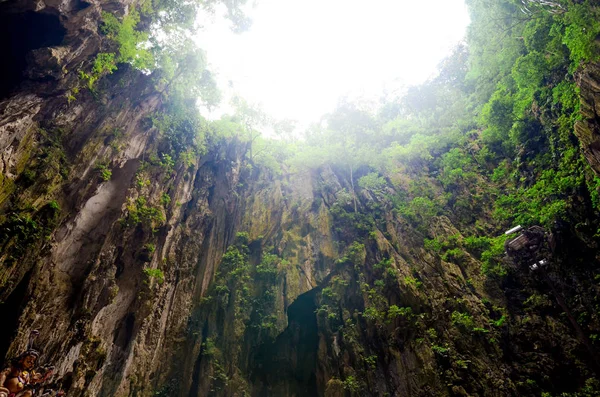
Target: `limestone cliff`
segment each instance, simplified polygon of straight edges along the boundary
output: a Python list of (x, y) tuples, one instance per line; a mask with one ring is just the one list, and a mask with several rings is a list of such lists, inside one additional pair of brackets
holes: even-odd
[[(246, 154), (248, 142), (209, 136), (206, 151), (187, 162), (173, 163), (157, 156), (167, 139), (148, 120), (164, 106), (149, 76), (125, 65), (73, 99), (69, 96), (79, 77), (105, 43), (98, 31), (101, 10), (127, 14), (128, 2), (21, 0), (0, 2), (0, 45), (13, 59), (2, 66), (7, 77), (0, 88), (0, 210), (0, 358), (11, 358), (24, 349), (31, 329), (41, 331), (35, 345), (43, 354), (40, 361), (57, 366), (53, 382), (70, 396), (341, 396), (538, 395), (540, 385), (558, 392), (576, 389), (594, 375), (594, 359), (581, 345), (549, 289), (531, 275), (516, 273), (496, 284), (480, 272), (480, 260), (470, 253), (442, 255), (424, 246), (425, 234), (458, 245), (465, 239), (451, 217), (437, 216), (419, 226), (399, 215), (389, 198), (395, 191), (388, 182), (385, 193), (356, 188), (347, 172), (328, 165), (310, 172), (274, 174), (253, 164)], [(580, 312), (597, 303), (597, 288), (583, 277), (582, 262), (597, 262), (595, 247), (569, 235), (559, 240), (563, 260), (576, 250), (579, 260), (570, 267), (562, 293), (569, 295), (575, 287), (588, 301), (580, 302)], [(577, 131), (592, 166), (598, 171), (596, 146), (597, 114), (597, 69), (592, 65), (580, 77), (584, 119)]]
[(600, 72), (598, 64), (590, 64), (579, 74), (579, 84), (581, 95), (581, 111), (583, 119), (576, 124), (575, 133), (580, 141), (585, 154), (590, 164), (596, 173), (600, 172), (600, 145), (598, 127), (599, 114), (600, 110), (598, 107), (598, 100), (600, 93)]

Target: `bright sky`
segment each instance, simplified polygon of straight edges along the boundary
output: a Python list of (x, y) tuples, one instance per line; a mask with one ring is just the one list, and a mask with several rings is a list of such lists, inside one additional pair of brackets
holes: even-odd
[(392, 94), (407, 86), (421, 83), (433, 74), (437, 65), (464, 36), (470, 18), (463, 0), (260, 0), (249, 12), (254, 23), (249, 31), (239, 34), (232, 33), (227, 22), (217, 16), (206, 22), (198, 37), (198, 45), (206, 51), (211, 70), (217, 72), (221, 89), (228, 95), (235, 92), (251, 102), (259, 103), (268, 114), (279, 119), (289, 118), (305, 123), (316, 121), (324, 114), (333, 110), (340, 97), (377, 99), (386, 94)]

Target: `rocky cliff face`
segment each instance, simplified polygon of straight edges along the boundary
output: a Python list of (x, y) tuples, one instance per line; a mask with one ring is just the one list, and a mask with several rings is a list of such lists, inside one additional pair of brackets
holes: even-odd
[[(185, 324), (196, 281), (191, 273), (196, 270), (204, 235), (209, 227), (209, 187), (235, 180), (215, 173), (217, 164), (224, 162), (228, 165), (222, 172), (236, 172), (229, 162), (236, 155), (223, 149), (222, 159), (217, 149), (212, 162), (207, 158), (202, 165), (177, 173), (171, 182), (172, 211), (162, 207), (155, 217), (162, 220), (157, 232), (122, 226), (119, 222), (128, 203), (138, 197), (131, 190), (148, 150), (157, 143), (157, 133), (145, 126), (145, 119), (160, 106), (158, 94), (151, 89), (147, 76), (124, 68), (100, 85), (94, 94), (84, 92), (73, 102), (67, 98), (70, 90), (78, 84), (78, 71), (86, 66), (103, 43), (98, 31), (101, 10), (127, 12), (127, 3), (92, 3), (74, 2), (6, 2), (2, 5), (2, 49), (13, 60), (2, 64), (9, 79), (3, 79), (0, 130), (2, 145), (1, 203), (3, 210), (2, 242), (3, 248), (0, 297), (3, 322), (0, 355), (10, 357), (22, 350), (29, 330), (40, 329), (39, 348), (44, 351), (44, 361), (54, 363), (67, 391), (73, 395), (124, 395), (137, 386), (130, 381), (139, 373), (137, 382), (150, 386), (149, 377), (160, 379), (180, 331)], [(143, 272), (142, 267), (155, 268), (169, 251), (171, 261), (181, 254), (187, 259), (165, 276), (171, 281), (158, 285)], [(183, 218), (191, 225), (198, 224), (196, 245), (181, 249), (176, 246), (185, 233), (176, 219)], [(143, 195), (151, 200), (153, 194), (161, 195), (166, 185), (144, 186)], [(160, 253), (144, 246), (150, 239), (161, 240)], [(198, 216), (187, 216), (187, 204), (198, 206)], [(225, 228), (221, 225), (222, 239), (220, 244), (226, 244)], [(214, 241), (214, 249), (219, 250), (219, 241)], [(162, 221), (169, 210), (168, 223)]]
[[(175, 366), (183, 371), (175, 377), (180, 392), (192, 387), (196, 357), (185, 349), (190, 346), (198, 356), (202, 339), (189, 337), (188, 319), (211, 284), (221, 257), (239, 230), (249, 230), (253, 236), (282, 234), (278, 224), (293, 221), (280, 185), (261, 190), (241, 190), (243, 143), (214, 143), (204, 157), (172, 170), (147, 163), (160, 141), (158, 131), (149, 127), (146, 119), (162, 106), (147, 76), (124, 67), (104, 81), (93, 93), (83, 91), (76, 100), (68, 97), (78, 82), (77, 71), (83, 69), (104, 44), (98, 30), (101, 11), (127, 13), (128, 3), (7, 2), (2, 5), (2, 48), (14, 61), (2, 64), (8, 79), (3, 79), (1, 110), (2, 170), (1, 189), (3, 254), (0, 298), (3, 321), (0, 354), (11, 358), (23, 349), (31, 329), (41, 331), (36, 346), (44, 352), (43, 361), (57, 366), (57, 377), (70, 395), (125, 395), (141, 392), (149, 395), (169, 380)], [(298, 264), (280, 307), (279, 328), (285, 328), (285, 308), (301, 293), (311, 289), (319, 272), (312, 265), (321, 248), (333, 258), (331, 237), (326, 241), (310, 242), (312, 247), (295, 250)], [(312, 202), (312, 191), (300, 182), (294, 204)], [(279, 244), (297, 244), (287, 236), (281, 236)], [(317, 213), (311, 221), (317, 226), (322, 221)], [(290, 230), (308, 226), (295, 225)]]
[(579, 84), (581, 96), (581, 111), (583, 118), (576, 125), (575, 133), (580, 141), (585, 154), (590, 164), (596, 173), (600, 172), (600, 144), (598, 127), (598, 123), (600, 111), (598, 100), (600, 93), (600, 69), (598, 64), (590, 64), (579, 74)]
[[(423, 246), (424, 234), (454, 242), (464, 239), (448, 217), (438, 217), (417, 227), (398, 215), (385, 195), (359, 189), (355, 204), (347, 173), (327, 167), (308, 173), (275, 175), (253, 166), (246, 156), (246, 143), (213, 138), (204, 154), (188, 162), (173, 164), (155, 157), (165, 139), (147, 120), (162, 109), (161, 99), (146, 75), (126, 67), (99, 82), (97, 90), (68, 98), (78, 80), (77, 73), (104, 44), (97, 30), (101, 11), (127, 13), (127, 2), (38, 1), (6, 1), (0, 4), (0, 46), (15, 61), (4, 63), (0, 108), (1, 180), (0, 357), (12, 357), (24, 349), (31, 329), (41, 331), (35, 345), (43, 352), (41, 361), (57, 366), (54, 381), (72, 396), (178, 395), (187, 396), (223, 395), (324, 396), (536, 395), (538, 384), (565, 390), (593, 376), (588, 355), (552, 300), (552, 294), (533, 277), (518, 274), (502, 284), (493, 283), (480, 273), (480, 262), (470, 254), (440, 256)], [(591, 66), (581, 80), (584, 117), (577, 130), (592, 165), (597, 166), (594, 152), (596, 69)], [(594, 288), (581, 279), (568, 281), (594, 300)], [(545, 292), (529, 303), (535, 289)]]

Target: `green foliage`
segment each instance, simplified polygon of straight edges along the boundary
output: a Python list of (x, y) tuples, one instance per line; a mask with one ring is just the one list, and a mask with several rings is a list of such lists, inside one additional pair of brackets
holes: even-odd
[(442, 259), (449, 262), (460, 263), (464, 257), (465, 255), (464, 251), (460, 248), (456, 247), (458, 248), (453, 248), (448, 250), (442, 255)]
[(527, 311), (536, 311), (551, 305), (547, 296), (534, 293), (525, 300), (523, 304)]
[(600, 26), (598, 10), (589, 6), (589, 2), (582, 4), (573, 4), (569, 7), (569, 11), (565, 14), (564, 19), (566, 26), (563, 38), (563, 42), (569, 49), (573, 67), (575, 68), (579, 66), (581, 62), (591, 61), (597, 58), (597, 48), (595, 40), (600, 32)]
[(380, 271), (386, 283), (393, 285), (396, 284), (398, 274), (398, 270), (394, 266), (392, 259), (385, 259), (376, 264), (372, 266), (375, 271)]
[(228, 335), (228, 343), (232, 343), (240, 348), (243, 339), (250, 332), (253, 338), (257, 337), (264, 339), (275, 338), (281, 327), (276, 298), (277, 292), (279, 268), (288, 266), (287, 261), (274, 254), (263, 252), (260, 263), (253, 267), (250, 261), (249, 236), (248, 232), (238, 232), (234, 241), (223, 255), (216, 274), (214, 283), (210, 292), (210, 298), (206, 302), (217, 305), (223, 309), (233, 311), (233, 335)]
[[(532, 295), (523, 303), (524, 312), (551, 311), (552, 302), (548, 297), (526, 290), (537, 288), (520, 274), (501, 280), (508, 273), (503, 263), (506, 238), (501, 231), (514, 224), (551, 226), (561, 220), (582, 234), (600, 207), (600, 178), (591, 177), (572, 134), (579, 110), (579, 97), (574, 69), (597, 58), (596, 38), (600, 30), (597, 9), (588, 2), (560, 2), (468, 0), (472, 18), (467, 47), (457, 50), (445, 61), (439, 75), (423, 85), (409, 89), (404, 97), (386, 104), (376, 115), (352, 103), (342, 103), (318, 125), (310, 128), (302, 140), (287, 144), (262, 138), (258, 132), (271, 123), (256, 106), (237, 100), (235, 115), (209, 124), (189, 109), (197, 96), (208, 102), (216, 97), (203, 53), (183, 47), (153, 57), (160, 70), (152, 74), (168, 109), (154, 116), (151, 124), (160, 131), (159, 165), (170, 173), (179, 163), (190, 169), (206, 151), (207, 142), (223, 139), (239, 139), (249, 144), (246, 169), (254, 176), (289, 174), (308, 168), (315, 175), (334, 174), (339, 183), (322, 182), (316, 189), (324, 209), (327, 205), (340, 248), (347, 247), (335, 267), (344, 271), (331, 279), (318, 294), (316, 314), (334, 330), (342, 330), (344, 343), (367, 368), (374, 368), (378, 359), (359, 343), (360, 335), (352, 330), (352, 321), (362, 322), (382, 333), (392, 328), (404, 329), (406, 325), (419, 326), (420, 341), (428, 340), (441, 365), (450, 361), (455, 371), (471, 371), (480, 364), (454, 353), (464, 348), (458, 340), (448, 343), (448, 333), (434, 323), (418, 324), (412, 308), (390, 305), (392, 293), (403, 290), (402, 284), (415, 289), (422, 288), (419, 272), (400, 279), (394, 259), (386, 257), (394, 250), (408, 262), (415, 252), (392, 241), (399, 235), (406, 241), (424, 241), (424, 249), (447, 261), (459, 264), (472, 291), (480, 293), (480, 280), (466, 260), (468, 255), (480, 261), (489, 291), (498, 291), (496, 283), (504, 281), (513, 290)], [(236, 340), (262, 341), (265, 335), (274, 336), (279, 326), (274, 304), (277, 284), (286, 262), (271, 250), (250, 253), (248, 234), (241, 233), (223, 256), (207, 303), (233, 314)], [(481, 307), (488, 317), (472, 316), (463, 304), (449, 308), (451, 323), (461, 329), (493, 341), (505, 330), (511, 337), (521, 331), (505, 328), (508, 311), (492, 309), (488, 301)], [(145, 38), (136, 34), (136, 22), (105, 19), (106, 34), (118, 41), (120, 29), (130, 32), (121, 36), (129, 45), (115, 52), (115, 60), (144, 48), (138, 44)], [(213, 362), (213, 387), (226, 388), (231, 383), (233, 366)], [(354, 298), (350, 294), (360, 294), (365, 310), (354, 317), (342, 305)], [(347, 376), (343, 388), (352, 393), (359, 393), (362, 385), (357, 376)], [(186, 17), (156, 11), (165, 5), (154, 1), (152, 7), (162, 21)], [(464, 234), (444, 237), (445, 217)], [(99, 70), (106, 74), (111, 60), (107, 56)], [(381, 250), (384, 236), (393, 245)], [(577, 312), (578, 318), (588, 322), (591, 316)], [(148, 185), (147, 179), (140, 177), (140, 189)], [(138, 55), (125, 56), (132, 64)]]
[(166, 153), (162, 153), (161, 156), (160, 166), (164, 168), (167, 172), (167, 173), (171, 173), (173, 171), (175, 164), (175, 162), (170, 155)]
[(372, 172), (362, 177), (358, 180), (358, 184), (361, 188), (369, 190), (374, 193), (379, 194), (383, 194), (384, 190), (387, 185), (387, 183), (385, 179), (374, 172)]
[(81, 70), (79, 72), (79, 77), (86, 82), (87, 88), (91, 90), (94, 88), (96, 82), (102, 77), (107, 74), (110, 74), (117, 69), (114, 53), (98, 53), (93, 63), (91, 72), (88, 74)]
[(470, 249), (480, 252), (480, 257), (482, 264), (482, 271), (484, 274), (491, 275), (502, 276), (506, 275), (506, 270), (502, 264), (502, 259), (504, 255), (504, 246), (507, 236), (501, 235), (495, 238), (485, 237), (473, 237), (470, 241)]
[[(328, 303), (328, 304), (335, 305), (339, 304), (344, 293), (349, 284), (349, 282), (340, 276), (336, 275), (337, 276), (332, 277), (327, 287), (322, 289), (321, 294), (323, 301)], [(323, 309), (328, 309), (328, 305), (325, 304)], [(327, 310), (328, 315), (333, 312)], [(334, 313), (333, 313), (336, 318), (338, 316)], [(323, 314), (323, 312), (320, 313)]]
[(487, 127), (482, 133), (482, 140), (488, 149), (493, 153), (502, 155), (511, 156), (513, 151), (512, 144), (509, 134), (514, 122), (513, 115), (514, 102), (513, 97), (503, 88), (499, 88), (493, 95), (489, 102), (487, 102), (483, 108), (481, 115), (482, 123)]
[(366, 236), (374, 229), (374, 219), (370, 214), (359, 211), (354, 211), (354, 196), (345, 189), (342, 189), (336, 193), (336, 201), (331, 207), (329, 211), (332, 216), (334, 223), (334, 229), (342, 241), (350, 241), (356, 238), (361, 238)]
[(413, 312), (411, 307), (399, 307), (396, 305), (391, 305), (388, 309), (387, 316), (388, 320), (393, 320), (398, 317), (403, 317), (407, 319), (411, 319), (413, 316)]
[(41, 149), (37, 154), (30, 170), (36, 174), (36, 183), (41, 184), (54, 185), (57, 181), (57, 177), (64, 181), (69, 175), (69, 162), (62, 143), (63, 131), (59, 129), (48, 131), (42, 129), (38, 130)]
[(249, 235), (247, 232), (238, 232), (237, 234), (236, 232), (235, 240), (237, 245), (246, 246), (248, 245), (250, 240)]
[(122, 222), (124, 226), (131, 227), (140, 224), (153, 230), (160, 226), (164, 223), (165, 219), (163, 212), (160, 208), (148, 204), (146, 198), (141, 196), (134, 200), (131, 200), (127, 206), (127, 215)]
[(150, 179), (144, 177), (144, 175), (140, 172), (136, 174), (135, 182), (136, 186), (140, 189), (144, 189), (143, 188), (151, 185), (151, 183)]
[(408, 203), (402, 205), (397, 208), (398, 213), (402, 216), (406, 218), (414, 224), (419, 225), (428, 226), (434, 216), (438, 215), (440, 210), (437, 204), (432, 200), (426, 197), (416, 197)]
[(144, 248), (151, 254), (153, 254), (155, 252), (156, 248), (155, 244), (149, 243), (148, 243), (144, 245)]
[(346, 255), (338, 260), (341, 263), (349, 263), (357, 267), (363, 266), (366, 254), (364, 244), (359, 243), (355, 241), (348, 247), (346, 251)]
[(442, 356), (446, 356), (450, 350), (447, 346), (442, 346), (435, 344), (434, 343), (431, 347), (432, 350), (436, 353)]
[(350, 374), (343, 382), (343, 386), (344, 390), (348, 391), (351, 393), (355, 393), (359, 392), (362, 388), (361, 384), (358, 379), (354, 376)]
[(570, 148), (562, 154), (561, 167), (557, 170), (551, 169), (541, 170), (536, 182), (532, 185), (520, 187), (515, 193), (500, 197), (496, 204), (495, 216), (503, 220), (509, 220), (513, 223), (526, 225), (531, 224), (538, 224), (544, 226), (551, 226), (557, 220), (566, 219), (569, 209), (573, 204), (571, 198), (576, 190), (585, 185), (585, 182), (580, 155), (575, 148)]
[(447, 189), (455, 188), (461, 185), (468, 184), (474, 182), (476, 178), (475, 165), (472, 157), (468, 155), (460, 148), (452, 148), (441, 156), (439, 162), (440, 173), (437, 179)]
[(442, 251), (443, 247), (442, 243), (439, 239), (433, 238), (435, 239), (426, 239), (428, 238), (424, 239), (424, 248), (429, 251), (432, 251), (439, 254)]
[(112, 176), (112, 172), (105, 163), (98, 163), (95, 168), (100, 173), (100, 177), (101, 177), (103, 181), (108, 181), (110, 180)]
[(470, 246), (474, 238), (468, 239), (464, 239), (458, 234), (455, 235), (451, 235), (443, 238), (428, 239), (424, 239), (424, 245), (425, 249), (432, 251), (439, 255), (445, 261), (457, 263), (461, 263), (465, 257), (466, 253), (464, 249)]
[(430, 339), (431, 338), (433, 340), (437, 339), (438, 337), (436, 330), (433, 328), (428, 328), (426, 332)]
[(492, 320), (491, 323), (496, 327), (502, 327), (504, 324), (506, 320), (506, 316), (504, 315), (502, 315), (500, 319), (496, 320)]
[(8, 218), (1, 226), (2, 244), (4, 245), (10, 239), (14, 240), (14, 244), (19, 251), (23, 251), (31, 243), (37, 239), (40, 228), (37, 222), (31, 218), (30, 214), (24, 213), (12, 213)]
[(469, 236), (463, 239), (463, 243), (464, 247), (469, 251), (475, 253), (481, 254), (481, 252), (487, 250), (491, 247), (490, 238), (483, 236)]
[(214, 360), (212, 364), (213, 365), (213, 369), (212, 373), (209, 377), (211, 381), (211, 387), (210, 392), (215, 393), (224, 390), (229, 386), (231, 379), (227, 374), (226, 370), (223, 366), (219, 360)]
[(198, 113), (195, 109), (177, 101), (170, 101), (165, 107), (165, 111), (157, 114), (152, 117), (152, 125), (159, 130), (164, 149), (162, 151), (159, 163), (168, 173), (174, 169), (176, 162), (183, 162), (188, 168), (194, 163), (196, 158), (205, 153), (206, 149), (206, 141), (209, 131), (209, 127), (207, 123)]
[(205, 339), (205, 340), (202, 344), (202, 355), (212, 358), (212, 357), (216, 357), (219, 352), (215, 342), (215, 338), (211, 338), (209, 337)]
[(377, 355), (369, 355), (371, 356), (363, 357), (362, 356), (363, 361), (367, 367), (371, 369), (375, 369), (377, 367), (377, 363), (378, 359)]
[(418, 289), (419, 288), (422, 286), (422, 282), (417, 279), (414, 277), (410, 276), (406, 276), (403, 280), (406, 286), (411, 286)]
[(315, 311), (315, 313), (317, 316), (326, 318), (330, 320), (336, 320), (338, 319), (338, 315), (334, 307), (331, 306), (327, 304), (323, 304), (318, 307)]
[(148, 34), (135, 29), (140, 20), (140, 15), (136, 10), (132, 10), (120, 21), (112, 14), (105, 12), (102, 13), (102, 21), (101, 32), (116, 43), (118, 50), (118, 55), (116, 58), (112, 53), (112, 64), (114, 68), (116, 63), (130, 63), (135, 67), (139, 69), (149, 69), (153, 66), (154, 60), (152, 55), (142, 44), (148, 40)]
[(147, 277), (149, 279), (155, 279), (161, 285), (164, 281), (164, 274), (161, 269), (156, 269), (146, 268), (145, 270), (144, 268), (144, 273)]
[(171, 201), (171, 197), (166, 193), (162, 193), (161, 195), (160, 202), (162, 206), (166, 208), (170, 205)]
[(219, 273), (225, 275), (234, 279), (239, 278), (245, 279), (247, 276), (248, 267), (246, 254), (242, 248), (242, 250), (237, 247), (231, 246), (226, 252), (223, 256), (219, 269)]
[(469, 330), (473, 329), (474, 327), (474, 323), (473, 319), (471, 315), (467, 313), (457, 312), (459, 311), (454, 311), (451, 316), (452, 324), (457, 325)]
[(272, 254), (265, 254), (262, 259), (260, 263), (256, 266), (255, 270), (258, 277), (269, 281), (273, 282), (279, 272), (278, 268), (280, 264), (283, 260), (276, 255)]
[(0, 225), (0, 244), (3, 248), (4, 256), (3, 255), (4, 265), (9, 266), (21, 258), (29, 253), (33, 253), (32, 247), (45, 241), (51, 234), (59, 222), (61, 210), (57, 201), (52, 200), (37, 210), (32, 208), (11, 212), (5, 215), (5, 219)]
[(380, 322), (384, 321), (386, 314), (385, 312), (379, 310), (375, 307), (368, 307), (363, 311), (362, 315), (365, 319), (374, 322)]

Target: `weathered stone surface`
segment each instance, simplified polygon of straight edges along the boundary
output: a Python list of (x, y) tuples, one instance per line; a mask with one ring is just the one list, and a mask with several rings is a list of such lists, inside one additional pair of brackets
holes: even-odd
[(65, 61), (70, 52), (70, 48), (65, 46), (53, 48), (49, 47), (32, 50), (28, 55), (28, 62), (31, 67), (27, 70), (29, 79), (41, 79), (46, 77), (50, 77), (58, 80), (59, 79), (63, 78), (66, 73)]
[(578, 77), (581, 99), (581, 113), (584, 118), (576, 123), (574, 131), (580, 142), (585, 155), (594, 171), (600, 175), (600, 64), (592, 63), (585, 67)]
[[(36, 346), (43, 352), (42, 361), (56, 365), (55, 380), (72, 396), (203, 396), (207, 395), (344, 396), (354, 390), (355, 395), (424, 396), (465, 395), (518, 396), (512, 376), (515, 372), (541, 373), (547, 368), (558, 372), (562, 359), (575, 359), (576, 344), (554, 312), (535, 315), (513, 305), (509, 314), (526, 332), (515, 332), (500, 324), (493, 329), (488, 320), (492, 311), (497, 321), (514, 297), (486, 284), (479, 262), (467, 252), (459, 258), (441, 257), (424, 248), (424, 234), (404, 220), (383, 197), (360, 190), (356, 200), (359, 214), (375, 204), (383, 209), (382, 222), (370, 225), (355, 258), (350, 260), (354, 229), (331, 215), (343, 191), (353, 189), (346, 173), (327, 166), (311, 173), (275, 175), (249, 166), (244, 143), (220, 139), (190, 165), (179, 164), (171, 171), (147, 164), (160, 142), (159, 134), (145, 120), (161, 109), (161, 98), (145, 75), (125, 67), (99, 82), (95, 95), (82, 91), (75, 100), (66, 98), (78, 81), (77, 70), (92, 61), (103, 40), (97, 31), (102, 9), (126, 15), (132, 4), (128, 1), (47, 0), (35, 2), (20, 0), (2, 4), (1, 13), (37, 12), (58, 20), (59, 44), (27, 50), (28, 67), (22, 81), (0, 105), (0, 221), (41, 227), (26, 229), (22, 250), (13, 239), (4, 245), (0, 260), (0, 316), (3, 320), (0, 359), (13, 356), (25, 348), (30, 330), (40, 330)], [(270, 290), (259, 290), (252, 300), (273, 293), (272, 323), (239, 326), (240, 313), (231, 301), (218, 305), (212, 293), (223, 255), (240, 232), (248, 232), (250, 265), (257, 266), (266, 252), (283, 259)], [(600, 173), (599, 105), (600, 69), (592, 64), (580, 77), (583, 119), (576, 131), (592, 167)], [(141, 197), (165, 218), (152, 224), (127, 225), (127, 217)], [(463, 239), (448, 217), (434, 217), (427, 229), (429, 237)], [(369, 321), (363, 311), (379, 297), (396, 310), (410, 308), (410, 315), (375, 314)], [(477, 331), (453, 326), (451, 315), (457, 311), (469, 313)], [(164, 282), (144, 271), (159, 269), (164, 274)], [(221, 379), (227, 387), (216, 391), (215, 380)], [(392, 280), (375, 292), (374, 284)], [(339, 300), (327, 302), (324, 291)]]

